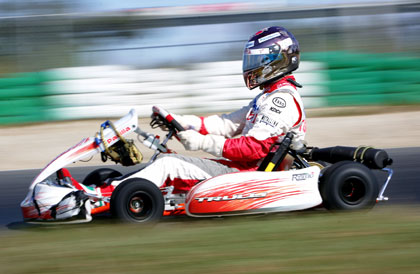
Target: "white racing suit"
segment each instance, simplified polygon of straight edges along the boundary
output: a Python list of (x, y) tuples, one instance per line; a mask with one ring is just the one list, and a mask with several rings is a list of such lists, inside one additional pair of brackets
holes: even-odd
[[(187, 191), (198, 182), (219, 175), (232, 172), (257, 170), (259, 162), (268, 154), (274, 143), (280, 142), (285, 134), (290, 131), (295, 134), (294, 138), (295, 142), (303, 141), (306, 131), (304, 110), (302, 101), (296, 87), (288, 79), (294, 80), (294, 76), (287, 76), (268, 86), (246, 106), (230, 114), (216, 115), (205, 117), (199, 117), (192, 115), (174, 115), (176, 120), (186, 127), (197, 131), (204, 136), (198, 136), (206, 139), (205, 145), (201, 149), (222, 159), (203, 159), (172, 154), (163, 155), (150, 165), (124, 179), (133, 178), (144, 178), (154, 183), (159, 187), (174, 185), (174, 193)], [(117, 185), (122, 181), (113, 181), (112, 185)], [(238, 138), (232, 138), (238, 135)]]

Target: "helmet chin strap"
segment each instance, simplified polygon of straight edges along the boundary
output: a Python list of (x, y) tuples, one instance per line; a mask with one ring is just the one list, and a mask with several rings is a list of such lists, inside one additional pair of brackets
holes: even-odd
[[(269, 87), (275, 83), (290, 75), (292, 75), (292, 73), (288, 73), (284, 75), (270, 80), (267, 82), (259, 86), (260, 90), (264, 90), (268, 87)], [(287, 78), (286, 81), (290, 83), (299, 88), (302, 88), (303, 86), (293, 79), (289, 78)]]
[(303, 86), (294, 80), (289, 78), (286, 80), (291, 83), (297, 87), (300, 88), (304, 87)]

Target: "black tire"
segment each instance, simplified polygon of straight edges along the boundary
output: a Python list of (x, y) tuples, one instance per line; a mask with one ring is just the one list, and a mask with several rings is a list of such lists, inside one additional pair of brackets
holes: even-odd
[(94, 185), (99, 186), (103, 185), (103, 184), (106, 179), (118, 177), (123, 176), (120, 172), (110, 168), (100, 168), (93, 171), (86, 176), (82, 183), (84, 185)]
[(121, 183), (113, 193), (111, 199), (111, 211), (114, 216), (123, 222), (136, 223), (150, 223), (158, 221), (162, 217), (164, 209), (164, 201), (163, 196), (159, 188), (153, 183), (144, 179), (133, 178)]
[(330, 210), (351, 210), (370, 209), (376, 204), (376, 200), (379, 192), (379, 187), (377, 180), (372, 171), (362, 164), (350, 161), (342, 161), (329, 166), (323, 173), (320, 179), (320, 190), (323, 201), (323, 205)]

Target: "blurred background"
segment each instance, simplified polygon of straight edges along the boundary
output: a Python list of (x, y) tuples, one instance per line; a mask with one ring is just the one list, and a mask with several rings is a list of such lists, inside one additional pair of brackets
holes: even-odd
[(301, 91), (306, 108), (315, 108), (368, 105), (403, 105), (420, 103), (420, 1), (331, 0), (303, 1), (282, 0), (240, 1), (233, 0), (155, 1), (65, 0), (0, 0), (0, 125), (95, 118), (120, 117), (134, 107), (141, 116), (150, 116), (152, 105), (160, 105), (176, 113), (205, 113), (230, 111), (248, 103), (257, 93), (245, 87), (241, 73), (243, 47), (250, 36), (264, 27), (275, 25), (284, 26), (292, 32), (300, 42), (302, 56), (300, 69), (295, 73), (298, 81), (305, 86)]

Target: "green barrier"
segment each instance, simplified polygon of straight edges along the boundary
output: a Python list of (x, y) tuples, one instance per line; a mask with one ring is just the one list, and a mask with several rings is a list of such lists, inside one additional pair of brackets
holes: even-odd
[(362, 75), (368, 71), (367, 69), (359, 68), (347, 68), (345, 69), (329, 69), (325, 72), (327, 73), (330, 80), (349, 80), (359, 78), (366, 78), (368, 77)]
[(366, 67), (371, 64), (371, 61), (364, 55), (357, 53), (339, 52), (331, 51), (331, 52), (307, 54), (302, 56), (302, 60), (306, 60), (305, 58), (326, 63), (328, 65), (328, 69), (342, 69), (355, 68)]
[(11, 87), (22, 86), (38, 85), (44, 82), (45, 82), (46, 78), (45, 73), (41, 72), (36, 72), (38, 73), (22, 73), (10, 75), (6, 75), (1, 78), (0, 79), (0, 89)]
[(326, 97), (327, 106), (371, 105), (388, 104), (407, 104), (420, 103), (420, 58), (414, 58), (405, 56), (401, 56), (394, 53), (375, 54), (346, 52), (338, 52), (310, 53), (302, 55), (302, 60), (323, 61), (326, 67), (325, 73), (329, 80), (327, 84), (328, 94)]
[(32, 123), (37, 122), (46, 121), (45, 117), (43, 113), (32, 113), (34, 114), (30, 114), (15, 116), (1, 117), (0, 115), (0, 125), (9, 125), (27, 123)]
[(19, 73), (11, 75), (7, 75), (0, 78), (0, 125), (3, 124), (29, 123), (43, 121), (47, 120), (48, 118), (45, 113), (48, 105), (45, 99), (47, 94), (44, 83), (48, 81), (48, 74), (44, 72), (36, 72), (34, 73)]
[(401, 104), (415, 104), (420, 103), (420, 96), (419, 92), (407, 92), (409, 93), (405, 93), (401, 100), (402, 101)]
[(420, 70), (419, 58), (401, 57), (397, 56), (394, 54), (378, 54), (376, 55), (371, 55), (371, 61), (368, 67), (372, 70), (391, 70), (395, 71), (404, 70)]
[(407, 84), (415, 83), (420, 84), (420, 71), (410, 70), (390, 70), (386, 71), (381, 71), (375, 72), (380, 76), (380, 80), (386, 82), (404, 83)]
[(420, 93), (412, 87), (411, 86), (411, 91), (410, 88), (407, 88), (403, 91), (385, 94), (384, 93), (385, 104), (392, 105), (405, 105), (416, 104), (420, 103)]
[[(395, 53), (358, 53), (345, 51), (335, 52), (326, 52), (306, 53), (302, 54), (302, 60), (309, 61), (323, 62), (325, 69), (319, 72), (324, 74), (326, 81), (322, 83), (315, 83), (319, 88), (326, 90), (322, 94), (322, 102), (326, 102), (326, 106), (377, 105), (420, 104), (420, 58), (414, 58)], [(49, 107), (47, 97), (55, 92), (48, 89), (46, 83), (60, 79), (72, 79), (63, 69), (42, 72), (28, 73), (22, 73), (4, 76), (0, 80), (0, 124), (28, 123), (59, 119), (52, 114), (50, 118), (47, 114)]]
[(4, 101), (0, 101), (0, 116), (14, 116), (25, 115), (33, 113), (38, 113), (43, 112), (44, 106), (45, 108), (44, 100), (41, 98), (37, 98), (33, 99), (17, 99)]
[(333, 94), (348, 93), (358, 94), (373, 93), (382, 93), (388, 89), (388, 85), (384, 83), (380, 83), (373, 81), (366, 80), (364, 81), (359, 81), (359, 79), (354, 80), (342, 80), (332, 81), (329, 85), (330, 92)]
[(32, 86), (28, 85), (29, 86), (22, 86), (5, 88), (1, 88), (0, 91), (0, 100), (4, 100), (12, 98), (33, 97), (41, 97), (45, 95), (46, 95), (44, 87), (40, 85), (36, 85)]
[(352, 106), (377, 105), (383, 104), (385, 102), (383, 94), (365, 94), (357, 96), (356, 96), (352, 94), (349, 95), (347, 94), (343, 95), (334, 95), (328, 96), (327, 101), (328, 99), (328, 105), (333, 106)]

